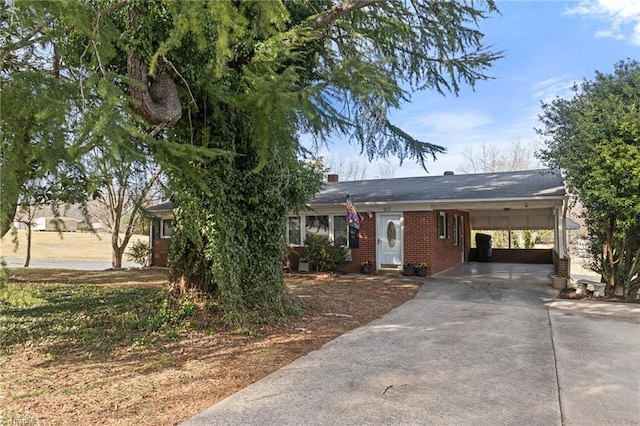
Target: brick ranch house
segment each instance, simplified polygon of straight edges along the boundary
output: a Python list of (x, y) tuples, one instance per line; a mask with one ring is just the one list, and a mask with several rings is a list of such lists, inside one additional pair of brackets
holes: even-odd
[[(350, 245), (345, 203), (348, 194), (356, 206), (361, 216), (358, 248), (351, 248), (352, 260), (343, 267), (344, 272), (358, 272), (363, 261), (372, 261), (377, 271), (401, 271), (404, 264), (427, 263), (430, 274), (436, 274), (462, 263), (476, 260), (476, 249), (472, 247), (471, 230), (554, 230), (554, 247), (550, 249), (493, 249), (492, 262), (553, 263), (557, 272), (568, 274), (569, 257), (566, 242), (566, 215), (568, 198), (561, 175), (548, 170), (530, 170), (526, 171), (456, 175), (448, 172), (441, 176), (412, 177), (340, 182), (337, 175), (329, 175), (328, 181), (321, 190), (308, 204), (308, 209), (288, 216), (286, 238), (291, 249), (287, 258), (290, 268), (296, 270), (299, 260), (303, 255), (304, 237), (310, 233), (325, 235), (338, 245)], [(171, 206), (168, 202), (147, 209), (156, 217), (150, 231), (154, 265), (166, 265), (166, 250), (170, 236)]]

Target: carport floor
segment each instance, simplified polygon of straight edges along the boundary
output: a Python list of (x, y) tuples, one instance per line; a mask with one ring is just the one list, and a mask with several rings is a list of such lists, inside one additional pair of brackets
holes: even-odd
[[(565, 418), (560, 404), (568, 405), (571, 397), (562, 395), (562, 373), (556, 369), (556, 358), (564, 360), (566, 354), (554, 346), (549, 310), (557, 291), (551, 288), (549, 276), (553, 270), (547, 265), (467, 264), (427, 280), (416, 297), (378, 320), (345, 334), (249, 387), (226, 399), (183, 424), (190, 425), (449, 425), (518, 425), (523, 424), (544, 425), (577, 424), (572, 414)], [(587, 424), (601, 424), (596, 413)], [(635, 385), (632, 379), (626, 386)]]

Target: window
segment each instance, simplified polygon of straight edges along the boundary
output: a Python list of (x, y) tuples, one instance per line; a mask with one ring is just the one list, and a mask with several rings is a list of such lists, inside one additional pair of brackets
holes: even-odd
[(347, 219), (346, 215), (342, 216), (333, 216), (333, 241), (335, 245), (348, 246), (348, 236)]
[(344, 246), (348, 245), (348, 231), (346, 215), (310, 215), (308, 216), (293, 216), (289, 217), (287, 223), (286, 236), (287, 244), (293, 246), (302, 246), (304, 243), (304, 237), (310, 234), (319, 235), (327, 237), (336, 245), (340, 245)]
[(330, 236), (329, 227), (329, 216), (326, 215), (322, 216), (306, 216), (305, 225), (305, 235), (311, 234), (320, 235), (328, 237)]
[(171, 219), (162, 219), (161, 230), (161, 238), (169, 238), (172, 236), (173, 228), (173, 220)]
[(300, 221), (300, 217), (288, 217), (287, 236), (287, 244), (297, 246), (303, 245), (301, 243)]
[(454, 215), (454, 219), (453, 238), (454, 246), (457, 246), (461, 245), (463, 236), (463, 220), (462, 216), (456, 215)]
[(448, 228), (447, 213), (445, 212), (439, 212), (438, 215), (437, 229), (438, 233), (438, 238), (443, 239), (449, 238), (448, 237)]
[(458, 245), (458, 232), (459, 230), (458, 225), (459, 217), (458, 215), (454, 215), (453, 234), (453, 245), (456, 246)]

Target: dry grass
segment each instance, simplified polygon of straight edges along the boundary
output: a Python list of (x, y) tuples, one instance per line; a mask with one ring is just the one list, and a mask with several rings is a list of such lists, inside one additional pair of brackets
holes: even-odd
[[(94, 234), (86, 232), (65, 232), (60, 234), (56, 232), (37, 232), (33, 231), (32, 236), (31, 259), (65, 260), (111, 261), (111, 247), (110, 234), (104, 233)], [(0, 257), (24, 258), (26, 254), (26, 230), (18, 230), (18, 250), (15, 252), (11, 234), (7, 234), (0, 242)], [(148, 235), (133, 235), (130, 241), (129, 246), (139, 240), (148, 241)]]
[[(296, 275), (287, 278), (288, 289), (305, 307), (304, 315), (273, 326), (266, 326), (245, 334), (225, 329), (214, 316), (194, 327), (184, 324), (170, 333), (149, 335), (147, 342), (127, 336), (115, 341), (73, 336), (73, 329), (63, 333), (56, 327), (41, 338), (26, 339), (0, 355), (0, 425), (4, 421), (36, 422), (40, 424), (171, 425), (190, 417), (349, 330), (371, 321), (413, 297), (419, 285), (401, 277)], [(61, 271), (14, 271), (13, 286), (48, 289), (63, 285), (68, 292), (77, 287), (100, 295), (89, 299), (95, 303), (93, 323), (102, 316), (101, 312), (126, 292), (159, 289), (167, 273), (159, 269), (132, 271), (77, 272)], [(44, 305), (47, 309), (70, 318), (74, 317), (73, 302), (65, 298), (54, 304)], [(9, 315), (21, 315), (25, 321), (34, 313), (27, 309), (13, 311)], [(103, 324), (105, 336), (118, 332), (118, 326)], [(78, 310), (85, 309), (83, 302), (76, 302)], [(87, 292), (78, 296), (87, 299)], [(325, 315), (332, 313), (346, 316)]]

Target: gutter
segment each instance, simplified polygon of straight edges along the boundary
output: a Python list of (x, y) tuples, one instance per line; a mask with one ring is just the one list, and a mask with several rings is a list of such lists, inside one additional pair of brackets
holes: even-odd
[[(540, 196), (525, 198), (509, 198), (467, 199), (437, 200), (422, 200), (400, 201), (362, 201), (354, 200), (357, 206), (377, 206), (400, 205), (431, 204), (466, 204), (489, 203), (514, 202), (541, 201), (558, 200), (564, 200), (569, 196), (565, 195), (560, 196)], [(346, 202), (322, 203), (317, 203), (312, 201), (307, 204), (311, 207), (334, 206), (343, 206)]]

